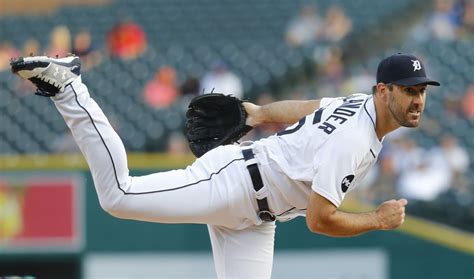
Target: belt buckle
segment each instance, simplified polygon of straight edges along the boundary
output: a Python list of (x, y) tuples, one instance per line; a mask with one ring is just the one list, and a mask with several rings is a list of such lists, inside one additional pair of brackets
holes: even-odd
[(276, 219), (275, 215), (269, 211), (263, 210), (258, 212), (258, 216), (261, 220), (269, 222), (275, 221)]

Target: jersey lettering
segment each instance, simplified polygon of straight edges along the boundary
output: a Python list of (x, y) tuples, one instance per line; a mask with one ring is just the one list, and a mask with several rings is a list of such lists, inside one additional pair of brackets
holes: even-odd
[(326, 121), (324, 122), (319, 126), (318, 127), (318, 128), (323, 130), (326, 134), (331, 134), (336, 128), (336, 127)]
[(334, 111), (318, 128), (323, 130), (327, 135), (331, 134), (335, 129), (336, 131), (336, 126), (335, 126), (329, 122), (340, 125), (347, 121), (349, 117), (355, 115), (356, 110), (360, 108), (364, 100), (362, 99), (351, 99), (347, 98), (349, 99), (345, 99), (343, 104), (334, 110)]
[(355, 112), (348, 109), (342, 108), (340, 107), (336, 109), (335, 110), (333, 113), (333, 115), (352, 116), (356, 113)]
[(337, 114), (333, 114), (331, 115), (330, 115), (326, 121), (330, 120), (331, 118), (335, 120), (335, 121), (340, 120), (339, 123), (340, 124), (342, 124), (348, 119), (340, 116), (335, 115)]

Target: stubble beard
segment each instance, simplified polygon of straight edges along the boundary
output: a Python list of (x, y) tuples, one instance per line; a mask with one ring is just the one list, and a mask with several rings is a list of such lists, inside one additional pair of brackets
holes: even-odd
[(405, 127), (418, 127), (419, 124), (421, 119), (422, 113), (422, 111), (420, 111), (420, 115), (418, 121), (411, 121), (408, 119), (409, 115), (409, 111), (411, 111), (413, 107), (409, 107), (406, 111), (403, 111), (398, 102), (394, 99), (393, 94), (390, 94), (390, 100), (388, 108), (394, 118), (400, 126)]

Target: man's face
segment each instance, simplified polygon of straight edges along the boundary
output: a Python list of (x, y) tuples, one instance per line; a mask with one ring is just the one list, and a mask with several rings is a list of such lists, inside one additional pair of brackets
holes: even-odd
[(403, 86), (397, 85), (393, 85), (392, 90), (389, 90), (389, 103), (388, 107), (395, 120), (397, 121), (399, 125), (406, 127), (418, 127), (424, 108), (426, 95), (426, 89), (427, 85)]

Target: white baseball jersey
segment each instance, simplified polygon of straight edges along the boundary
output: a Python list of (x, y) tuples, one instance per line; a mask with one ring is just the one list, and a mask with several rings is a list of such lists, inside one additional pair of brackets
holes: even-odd
[(338, 206), (348, 191), (352, 190), (356, 183), (374, 162), (381, 147), (374, 130), (375, 112), (372, 96), (357, 95), (347, 98), (323, 99), (319, 110), (305, 117), (297, 124), (278, 134), (251, 144), (264, 182), (263, 188), (256, 193), (242, 153), (242, 147), (237, 145), (220, 146), (207, 153), (185, 169), (155, 173), (143, 176), (129, 176), (126, 152), (121, 140), (95, 101), (90, 96), (87, 88), (78, 77), (74, 82), (67, 86), (65, 92), (51, 98), (66, 122), (89, 165), (101, 206), (109, 213), (119, 218), (166, 223), (196, 223), (208, 225), (215, 262), (216, 271), (218, 278), (271, 278), (275, 227), (275, 222), (264, 222), (258, 218), (257, 198), (267, 197), (270, 210), (278, 215), (278, 219), (284, 221), (305, 213), (310, 193), (314, 190)]
[[(77, 78), (74, 82), (66, 87), (64, 92), (52, 98), (56, 107), (63, 117), (71, 131), (90, 168), (100, 204), (107, 212), (118, 218), (165, 223), (190, 223), (207, 224), (211, 241), (216, 271), (218, 278), (271, 278), (275, 227), (275, 222), (262, 222), (257, 215), (258, 210), (254, 188), (242, 154), (242, 148), (237, 145), (221, 146), (207, 153), (185, 169), (162, 172), (141, 176), (129, 176), (126, 152), (121, 140), (98, 105), (90, 96), (86, 85), (82, 83), (81, 78)], [(158, 236), (156, 241), (167, 241)]]
[(376, 115), (373, 96), (364, 94), (355, 94), (348, 97), (330, 98), (323, 98), (319, 109), (283, 131), (254, 143), (254, 149), (264, 177), (264, 181), (269, 187), (269, 205), (281, 221), (289, 220), (299, 215), (304, 215), (307, 207), (311, 190), (331, 201), (335, 206), (339, 207), (346, 194), (353, 189), (375, 163), (382, 146), (375, 132)]

